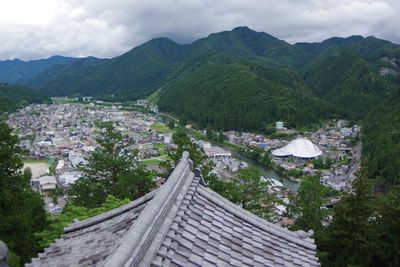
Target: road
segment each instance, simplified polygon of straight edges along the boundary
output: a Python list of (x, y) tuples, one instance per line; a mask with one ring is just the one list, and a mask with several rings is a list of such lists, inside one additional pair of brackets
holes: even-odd
[(352, 181), (355, 177), (354, 173), (355, 174), (359, 169), (361, 164), (361, 160), (362, 144), (360, 141), (354, 148), (353, 150), (353, 154), (355, 157), (355, 162), (348, 173), (346, 178), (350, 178)]
[(167, 117), (174, 120), (174, 121), (179, 122), (179, 119), (178, 118), (168, 114), (160, 112), (158, 112), (158, 115), (161, 116)]

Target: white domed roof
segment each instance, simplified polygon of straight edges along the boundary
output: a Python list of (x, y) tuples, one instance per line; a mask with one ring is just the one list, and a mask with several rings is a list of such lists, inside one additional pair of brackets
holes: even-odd
[(311, 141), (304, 138), (297, 138), (289, 143), (289, 144), (279, 149), (274, 150), (272, 153), (273, 156), (293, 156), (301, 158), (312, 158), (320, 156), (323, 152), (314, 144)]

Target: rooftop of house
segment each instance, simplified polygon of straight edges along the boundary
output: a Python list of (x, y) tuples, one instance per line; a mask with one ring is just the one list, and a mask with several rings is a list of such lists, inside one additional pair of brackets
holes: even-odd
[(139, 199), (119, 208), (83, 221), (74, 223), (65, 229), (65, 233), (27, 266), (288, 266), (319, 266), (314, 241), (303, 231), (293, 232), (268, 222), (235, 205), (208, 188), (197, 170), (193, 170), (193, 165), (186, 151), (173, 172), (163, 186)]

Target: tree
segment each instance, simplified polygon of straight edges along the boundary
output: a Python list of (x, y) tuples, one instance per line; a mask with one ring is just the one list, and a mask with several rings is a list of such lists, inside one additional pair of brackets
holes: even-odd
[(34, 236), (34, 232), (43, 230), (46, 224), (45, 210), (43, 208), (44, 204), (39, 195), (32, 190), (30, 186), (29, 173), (23, 174), (21, 171), (23, 164), (21, 159), (25, 153), (18, 145), (18, 137), (12, 135), (10, 130), (4, 121), (0, 121), (0, 239), (7, 243), (10, 250), (17, 255), (17, 261), (25, 262), (35, 255), (38, 251), (37, 243)]
[(241, 205), (245, 209), (263, 218), (268, 218), (272, 215), (272, 211), (273, 205), (276, 200), (273, 196), (266, 192), (270, 183), (266, 180), (261, 178), (259, 171), (256, 167), (250, 167), (240, 170), (238, 174), (233, 177), (226, 185), (226, 189), (223, 195), (230, 200), (235, 203)]
[(206, 135), (208, 140), (215, 140), (216, 135), (213, 130), (211, 126), (208, 126), (206, 129)]
[(136, 151), (126, 151), (125, 142), (130, 142), (114, 129), (112, 123), (103, 123), (98, 126), (102, 129), (100, 138), (97, 139), (98, 147), (87, 158), (87, 164), (81, 167), (84, 176), (74, 184), (68, 192), (74, 204), (80, 206), (91, 208), (97, 207), (104, 203), (107, 195), (111, 195), (117, 198), (122, 199), (127, 198), (134, 199), (143, 195), (153, 188), (154, 184), (148, 173), (140, 167), (136, 159)]
[(377, 221), (376, 206), (375, 207), (376, 199), (372, 189), (372, 184), (363, 173), (353, 182), (353, 192), (349, 192), (345, 196), (334, 208), (333, 222), (329, 226), (324, 234), (317, 243), (318, 247), (327, 257), (320, 258), (322, 262), (330, 266), (374, 266), (372, 263), (372, 257), (379, 248), (377, 243), (378, 237), (375, 230)]
[(173, 120), (171, 120), (168, 122), (168, 126), (170, 129), (174, 129), (175, 128), (175, 124)]
[(307, 231), (311, 229), (315, 232), (320, 231), (322, 227), (321, 222), (326, 213), (322, 208), (325, 203), (324, 194), (325, 196), (325, 188), (320, 182), (320, 178), (317, 176), (307, 176), (302, 179), (297, 195), (292, 204), (288, 207), (289, 216), (293, 218), (296, 222), (293, 228), (297, 230), (301, 229)]
[(223, 143), (225, 139), (225, 137), (223, 133), (224, 132), (219, 132), (218, 135), (217, 141), (221, 143)]
[(270, 152), (266, 151), (265, 150), (264, 154), (261, 159), (261, 163), (266, 166), (271, 166), (272, 159), (271, 154)]
[(379, 202), (379, 206), (376, 227), (377, 237), (376, 242), (378, 243), (374, 258), (373, 257), (371, 266), (400, 266), (400, 229), (398, 220), (400, 217), (400, 186), (396, 186), (389, 192), (385, 195), (382, 196)]
[(121, 178), (120, 182), (120, 186), (121, 190), (120, 195), (126, 198), (132, 199), (136, 199), (146, 194), (150, 189), (154, 187), (153, 175), (142, 166), (138, 165), (135, 170), (126, 174)]
[(270, 135), (276, 133), (276, 128), (274, 124), (266, 124), (265, 127), (265, 133), (266, 135)]
[(189, 136), (188, 136), (183, 128), (178, 128), (176, 132), (173, 134), (172, 138), (175, 144), (178, 146), (176, 150), (172, 151), (168, 151), (168, 154), (171, 159), (176, 163), (180, 160), (184, 151), (188, 151), (191, 159), (196, 167), (200, 167), (205, 158), (206, 157), (202, 154), (200, 149), (191, 141)]

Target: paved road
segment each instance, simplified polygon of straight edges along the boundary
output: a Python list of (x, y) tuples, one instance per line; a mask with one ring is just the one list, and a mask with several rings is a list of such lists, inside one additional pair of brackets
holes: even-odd
[(352, 167), (350, 171), (348, 172), (347, 177), (353, 180), (355, 177), (355, 175), (354, 175), (359, 169), (361, 164), (361, 160), (362, 144), (360, 141), (354, 148), (353, 150), (353, 154), (355, 157), (356, 162), (355, 163)]
[(178, 118), (165, 113), (159, 112), (158, 115), (161, 116), (167, 117), (176, 121), (177, 122), (179, 122), (179, 119)]

